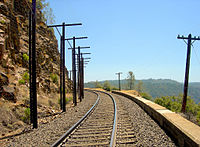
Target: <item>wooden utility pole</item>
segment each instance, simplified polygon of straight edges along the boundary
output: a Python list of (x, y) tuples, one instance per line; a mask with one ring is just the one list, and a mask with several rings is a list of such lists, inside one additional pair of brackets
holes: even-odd
[(84, 65), (83, 61), (84, 63), (83, 57), (81, 52), (81, 54), (80, 61), (81, 59), (80, 65), (81, 69), (80, 67), (80, 93), (82, 100), (84, 97), (84, 85), (83, 76), (84, 76), (83, 73), (84, 68), (83, 70), (84, 66)]
[(123, 73), (121, 72), (115, 74), (118, 75), (119, 88), (119, 91), (121, 91), (120, 79), (120, 75)]
[(80, 63), (81, 65), (80, 56), (81, 56), (80, 53), (80, 46), (78, 46), (78, 52), (77, 57), (78, 61), (77, 59), (78, 67), (78, 88), (79, 100), (82, 101), (81, 90), (80, 78), (81, 74), (81, 67)]
[(66, 100), (65, 87), (65, 24), (63, 21), (62, 28), (62, 51), (63, 55), (62, 57), (63, 63), (62, 61), (62, 66), (63, 80), (62, 78), (63, 82), (63, 86), (62, 84), (63, 88), (62, 90), (63, 92), (63, 103), (62, 101), (63, 107), (62, 105), (63, 112), (66, 112), (66, 106), (65, 108), (66, 104)]
[(196, 38), (198, 37), (193, 37), (193, 39), (191, 34), (189, 34), (188, 37), (180, 36), (178, 35), (177, 39), (184, 39), (188, 40), (187, 45), (187, 53), (186, 66), (185, 75), (184, 88), (184, 92), (183, 96), (182, 107), (181, 112), (185, 113), (186, 106), (187, 100), (188, 87), (189, 75), (190, 60), (191, 52), (191, 46), (193, 42), (194, 44), (194, 41), (199, 40), (200, 40), (200, 37)]
[(73, 37), (73, 42), (72, 57), (72, 67), (73, 81), (73, 102), (75, 106), (77, 105), (76, 92), (76, 73), (75, 58), (75, 37)]
[[(76, 86), (76, 54), (75, 50), (78, 49), (79, 49), (79, 52), (81, 48), (82, 49), (81, 47), (76, 48), (76, 43), (74, 42), (78, 39), (86, 39), (89, 37), (74, 37), (72, 38), (68, 38), (64, 40), (73, 40), (73, 48), (69, 48), (67, 49), (72, 49), (72, 68), (73, 82), (73, 102), (76, 107), (77, 103), (77, 93), (76, 89), (77, 91)], [(81, 102), (81, 98), (79, 94), (79, 96)], [(80, 60), (79, 57), (78, 60)], [(87, 48), (86, 46), (85, 48)]]
[[(61, 53), (60, 57), (61, 61), (60, 59), (60, 105), (63, 112), (66, 112), (66, 103), (65, 98), (66, 100), (65, 89), (65, 39), (66, 41), (65, 36), (65, 27), (68, 26), (66, 27), (71, 26), (75, 26), (82, 25), (81, 23), (67, 24), (66, 25), (63, 21), (63, 24), (59, 25), (50, 25), (46, 27), (55, 27), (59, 33), (61, 38), (61, 51), (60, 55)], [(62, 27), (62, 36), (61, 34), (58, 30), (57, 27)]]
[(29, 18), (29, 82), (30, 88), (29, 88), (30, 104), (30, 122), (33, 123), (33, 102), (32, 97), (33, 99), (32, 93), (33, 95), (32, 88), (32, 12), (30, 9)]
[[(83, 98), (83, 94), (81, 93), (83, 93), (82, 89), (83, 91), (82, 78), (83, 78), (82, 75), (82, 71), (81, 67), (82, 69), (81, 65), (82, 67), (81, 58), (81, 54), (80, 49), (87, 49), (91, 47), (82, 47), (78, 46), (77, 62), (78, 68), (78, 88), (79, 98), (81, 102)], [(86, 64), (85, 61), (84, 64)]]
[(81, 84), (80, 89), (80, 93), (83, 100), (84, 98), (84, 66), (85, 68), (84, 64), (88, 64), (89, 61), (84, 60), (87, 59), (92, 59), (90, 58), (84, 58), (83, 55), (90, 54), (92, 53), (81, 53), (81, 65), (80, 80), (80, 86)]
[(63, 43), (63, 38), (61, 35), (60, 40), (60, 109), (63, 110), (63, 93), (62, 95), (63, 91), (62, 88), (63, 90), (63, 47), (62, 49), (63, 44), (62, 41)]
[(36, 0), (32, 0), (32, 15), (29, 21), (31, 21), (31, 28), (33, 28), (29, 31), (33, 32), (29, 34), (29, 41), (31, 40), (30, 44), (29, 42), (30, 47), (29, 48), (30, 52), (29, 55), (31, 59), (30, 58), (30, 63), (29, 65), (31, 70), (30, 71), (31, 75), (30, 76), (31, 80), (30, 78), (30, 112), (31, 116), (30, 117), (33, 124), (33, 128), (37, 128), (38, 127), (37, 120), (37, 96), (36, 79)]

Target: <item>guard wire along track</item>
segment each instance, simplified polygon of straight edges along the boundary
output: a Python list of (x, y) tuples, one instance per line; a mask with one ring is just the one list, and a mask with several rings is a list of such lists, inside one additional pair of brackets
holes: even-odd
[(109, 147), (115, 146), (116, 139), (117, 121), (117, 110), (116, 103), (113, 97), (109, 94), (105, 92), (99, 91), (93, 92), (95, 91), (88, 90), (91, 92), (95, 93), (98, 97), (95, 104), (92, 107), (79, 121), (75, 124), (59, 139), (52, 145), (52, 147), (59, 146), (111, 146)]

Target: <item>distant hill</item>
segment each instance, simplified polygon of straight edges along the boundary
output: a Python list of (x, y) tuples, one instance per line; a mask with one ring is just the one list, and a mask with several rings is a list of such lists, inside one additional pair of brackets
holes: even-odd
[[(178, 82), (173, 80), (167, 79), (148, 79), (144, 80), (139, 80), (143, 82), (143, 87), (145, 92), (149, 93), (153, 98), (164, 96), (176, 96), (183, 93), (183, 83)], [(200, 103), (200, 82), (193, 82), (189, 83), (189, 90), (188, 95), (192, 97), (196, 103)], [(118, 80), (108, 80), (113, 87), (118, 87)], [(91, 88), (95, 87), (95, 86), (94, 82), (87, 82), (89, 83), (85, 83), (85, 87)], [(127, 81), (125, 80), (121, 80), (122, 89), (127, 89)], [(98, 81), (102, 84), (106, 81)], [(138, 82), (138, 80), (136, 80), (135, 84), (139, 83)]]

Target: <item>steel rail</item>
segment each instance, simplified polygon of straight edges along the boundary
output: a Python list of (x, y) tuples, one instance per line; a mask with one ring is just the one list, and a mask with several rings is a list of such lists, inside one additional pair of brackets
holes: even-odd
[(112, 100), (114, 104), (114, 120), (112, 133), (110, 143), (110, 147), (115, 147), (116, 145), (116, 139), (117, 125), (117, 109), (115, 100), (112, 95), (106, 92), (97, 90), (92, 90), (95, 91), (100, 92), (106, 94), (110, 97), (111, 97)]
[(98, 97), (95, 103), (85, 115), (75, 124), (65, 133), (50, 147), (56, 147), (62, 143), (65, 138), (69, 135), (70, 135), (71, 132), (76, 129), (77, 126), (89, 115), (98, 103), (100, 98), (99, 94), (93, 91), (89, 90), (86, 90), (94, 93), (98, 96)]

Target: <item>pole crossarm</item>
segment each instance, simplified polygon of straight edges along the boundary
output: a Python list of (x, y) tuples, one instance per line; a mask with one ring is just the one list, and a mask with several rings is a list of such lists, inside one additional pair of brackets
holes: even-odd
[[(86, 61), (84, 60), (84, 62), (87, 62), (87, 63), (90, 62), (90, 60), (87, 60)], [(78, 60), (76, 60), (76, 63), (78, 62)], [(85, 59), (85, 58), (84, 58)]]
[(183, 36), (178, 35), (177, 38), (178, 39), (187, 39), (196, 40), (200, 40), (200, 36), (196, 37), (196, 36), (189, 38), (190, 37), (186, 37), (182, 35)]
[[(91, 47), (80, 47), (80, 49), (89, 49)], [(70, 50), (74, 48), (72, 48), (68, 48)], [(78, 49), (78, 47), (77, 47), (74, 49)]]
[(73, 24), (66, 24), (62, 25), (64, 24), (60, 25), (48, 25), (47, 28), (50, 28), (55, 27), (61, 37), (61, 34), (57, 27), (69, 26), (73, 26), (82, 25), (82, 23), (75, 23)]
[(118, 72), (118, 73), (115, 74), (117, 75), (122, 74), (122, 72)]
[(90, 53), (81, 53), (82, 55), (86, 54), (84, 55), (88, 54), (92, 54)]
[[(83, 65), (84, 64), (87, 65), (85, 64), (89, 64), (84, 61)], [(76, 66), (78, 66), (80, 65), (76, 63)]]
[[(77, 39), (87, 39), (89, 37), (75, 37), (76, 40)], [(67, 40), (73, 40), (74, 38), (66, 38), (68, 39), (64, 39)]]
[[(83, 61), (86, 62), (90, 62), (90, 60), (85, 60), (87, 61)], [(78, 62), (78, 60), (75, 61)], [(85, 58), (84, 57), (84, 59), (85, 59)]]
[[(75, 23), (71, 24), (65, 24), (64, 26), (72, 26), (82, 25), (82, 23)], [(48, 28), (53, 27), (64, 27), (62, 26), (64, 25), (49, 25), (47, 26)]]
[[(90, 58), (83, 58), (86, 59), (92, 59)], [(77, 56), (80, 54), (75, 54)]]

